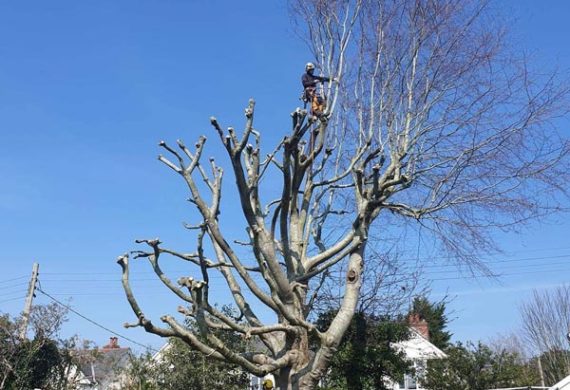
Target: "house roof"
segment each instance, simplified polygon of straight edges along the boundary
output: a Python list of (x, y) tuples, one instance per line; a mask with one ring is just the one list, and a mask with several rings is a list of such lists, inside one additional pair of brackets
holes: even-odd
[(129, 360), (130, 352), (130, 348), (121, 348), (108, 351), (100, 350), (94, 354), (92, 359), (87, 359), (78, 367), (83, 374), (90, 382), (105, 383), (115, 378), (119, 370), (127, 367)]
[(423, 336), (414, 328), (410, 327), (410, 338), (404, 341), (392, 344), (398, 349), (404, 352), (409, 359), (416, 360), (420, 360), (439, 359), (447, 357), (447, 355)]
[(152, 355), (152, 361), (158, 362), (162, 362), (164, 358), (164, 354), (165, 354), (172, 348), (172, 344), (170, 339), (168, 339), (166, 343), (162, 345), (162, 347)]
[(114, 381), (116, 379), (118, 371), (127, 367), (129, 363), (131, 353), (130, 348), (125, 348), (119, 347), (116, 338), (113, 342), (99, 349), (91, 350), (83, 350), (79, 352), (84, 358), (80, 359), (81, 363), (78, 367), (85, 379), (92, 383), (106, 383)]

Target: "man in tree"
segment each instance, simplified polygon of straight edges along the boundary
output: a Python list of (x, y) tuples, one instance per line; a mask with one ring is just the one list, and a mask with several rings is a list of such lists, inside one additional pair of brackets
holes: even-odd
[(273, 383), (274, 382), (270, 379), (265, 379), (263, 382), (262, 386), (263, 390), (272, 390), (274, 388)]
[(311, 106), (311, 114), (317, 117), (322, 116), (326, 107), (326, 102), (323, 96), (320, 95), (317, 90), (317, 84), (332, 81), (329, 77), (318, 76), (314, 74), (315, 66), (311, 61), (305, 65), (305, 72), (302, 77), (302, 84), (304, 89), (303, 98), (304, 102), (310, 102)]

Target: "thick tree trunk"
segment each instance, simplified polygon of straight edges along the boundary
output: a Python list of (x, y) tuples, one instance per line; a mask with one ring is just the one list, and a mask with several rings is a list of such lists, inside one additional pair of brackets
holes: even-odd
[(304, 375), (310, 362), (309, 341), (308, 332), (304, 329), (299, 329), (299, 333), (295, 336), (287, 340), (288, 347), (287, 350), (292, 351), (292, 360), (290, 365), (281, 369), (275, 376), (278, 388), (281, 390), (311, 389), (311, 387), (303, 387), (301, 384)]
[(349, 268), (346, 276), (347, 282), (341, 310), (327, 331), (325, 340), (312, 359), (309, 353), (308, 336), (306, 332), (301, 336), (296, 337), (292, 342), (298, 354), (294, 363), (289, 367), (280, 370), (275, 379), (280, 390), (314, 390), (328, 369), (332, 357), (353, 317), (358, 300), (361, 283), (365, 245), (363, 244), (349, 255)]
[(276, 376), (276, 380), (277, 384), (279, 390), (311, 390), (315, 389), (318, 382), (311, 379), (311, 371), (302, 370), (298, 371), (290, 367), (282, 369)]

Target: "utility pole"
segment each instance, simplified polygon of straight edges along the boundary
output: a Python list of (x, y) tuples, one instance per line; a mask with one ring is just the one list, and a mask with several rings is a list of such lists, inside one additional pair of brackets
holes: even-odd
[(39, 264), (34, 262), (33, 266), (32, 273), (30, 281), (24, 309), (22, 315), (22, 325), (20, 333), (20, 339), (23, 340), (26, 338), (27, 328), (29, 320), (32, 304), (33, 299), (35, 296), (35, 292), (37, 280), (39, 272)]
[(544, 374), (542, 366), (541, 357), (540, 353), (538, 356), (538, 367), (540, 378), (542, 388), (543, 387), (545, 387), (545, 381)]

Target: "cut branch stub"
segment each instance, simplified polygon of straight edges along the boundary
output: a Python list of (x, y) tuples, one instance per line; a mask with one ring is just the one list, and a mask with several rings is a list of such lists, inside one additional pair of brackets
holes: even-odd
[(182, 306), (178, 306), (177, 311), (181, 314), (185, 315), (186, 316), (193, 316), (194, 313), (190, 310), (187, 308)]
[(125, 270), (128, 265), (128, 254), (123, 254), (125, 255), (120, 256), (117, 258), (117, 262), (121, 267), (124, 272)]
[(162, 243), (159, 238), (154, 238), (156, 239), (139, 239), (135, 240), (135, 243), (139, 244), (141, 243), (145, 243), (150, 246), (153, 247), (155, 247), (161, 244), (163, 244)]
[(245, 110), (245, 115), (248, 119), (252, 117), (255, 104), (255, 100), (254, 99), (250, 99), (248, 103), (248, 107)]
[(187, 287), (190, 291), (192, 287), (193, 278), (189, 277), (180, 277), (177, 282), (180, 286)]
[(210, 116), (210, 122), (215, 129), (221, 134), (223, 134), (223, 132), (218, 122), (216, 117), (212, 116), (211, 118)]

